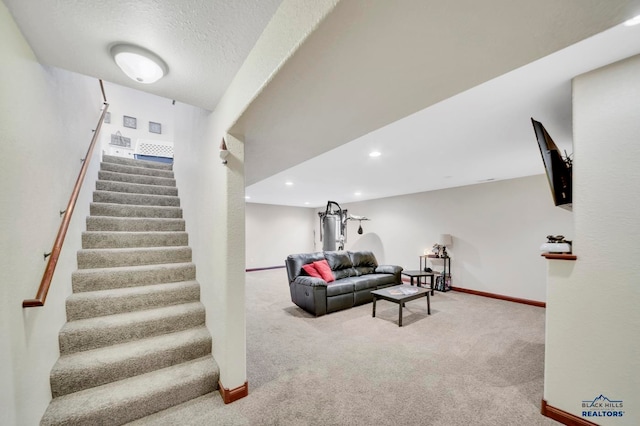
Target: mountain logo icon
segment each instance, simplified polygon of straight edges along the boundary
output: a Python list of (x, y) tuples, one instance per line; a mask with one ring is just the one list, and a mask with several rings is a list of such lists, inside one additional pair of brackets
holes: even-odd
[(583, 405), (587, 407), (602, 406), (601, 404), (612, 403), (621, 403), (624, 401), (620, 400), (614, 400), (610, 399), (602, 394), (601, 394), (592, 400), (585, 400), (581, 401), (586, 405)]

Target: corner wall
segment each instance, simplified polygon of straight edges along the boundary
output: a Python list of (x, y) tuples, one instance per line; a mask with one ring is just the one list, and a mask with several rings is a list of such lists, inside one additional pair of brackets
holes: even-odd
[[(574, 253), (579, 258), (574, 262), (550, 260), (548, 270), (548, 294), (546, 324), (545, 385), (544, 397), (549, 405), (602, 425), (640, 425), (640, 290), (640, 245), (637, 240), (640, 233), (638, 189), (640, 185), (640, 55), (574, 78), (573, 86), (574, 167), (573, 186), (573, 212), (575, 219)], [(602, 417), (582, 416), (583, 412), (600, 409), (582, 407), (583, 401), (592, 401), (601, 395), (620, 402), (624, 406), (604, 409), (623, 413), (622, 417)]]
[(291, 207), (251, 203), (247, 203), (245, 208), (246, 228), (246, 269), (280, 266), (284, 267), (286, 258), (288, 254), (314, 252), (314, 237), (317, 232), (319, 220), (315, 210), (310, 208)]
[[(452, 259), (452, 286), (513, 297), (544, 302), (546, 298), (546, 279), (545, 260), (541, 257), (539, 248), (549, 234), (572, 237), (573, 219), (572, 213), (554, 206), (548, 183), (544, 174), (528, 177), (494, 182), (341, 205), (350, 214), (369, 217), (371, 221), (362, 221), (363, 235), (357, 234), (358, 221), (349, 220), (346, 250), (373, 250), (380, 263), (397, 264), (409, 269), (419, 269), (419, 256), (438, 242), (440, 234), (452, 234), (453, 246), (447, 249)], [(435, 270), (442, 270), (442, 261), (430, 265)], [(323, 246), (316, 240), (317, 248)]]
[[(176, 110), (175, 129), (175, 159), (174, 170), (180, 190), (180, 195), (201, 290), (201, 299), (207, 310), (207, 326), (213, 335), (213, 355), (220, 367), (220, 383), (229, 390), (242, 387), (247, 380), (246, 371), (246, 346), (244, 286), (245, 248), (244, 150), (252, 147), (245, 147), (241, 133), (230, 130), (245, 110), (283, 64), (335, 5), (338, 0), (284, 0), (218, 104), (212, 114), (183, 104)], [(219, 156), (219, 145), (225, 136), (230, 153), (227, 165), (222, 165)]]
[(51, 368), (59, 356), (58, 333), (65, 321), (65, 299), (71, 292), (71, 274), (76, 268), (76, 252), (79, 248), (99, 163), (96, 159), (101, 149), (96, 149), (70, 225), (45, 306), (40, 308), (22, 309), (22, 300), (35, 297), (45, 266), (42, 253), (50, 252), (61, 220), (59, 211), (65, 209), (92, 136), (98, 119), (102, 102), (98, 80), (40, 65), (4, 5), (0, 3), (0, 152), (3, 163), (0, 169), (0, 233), (2, 240), (0, 247), (0, 337), (0, 425), (34, 425), (38, 423), (51, 398), (49, 378)]

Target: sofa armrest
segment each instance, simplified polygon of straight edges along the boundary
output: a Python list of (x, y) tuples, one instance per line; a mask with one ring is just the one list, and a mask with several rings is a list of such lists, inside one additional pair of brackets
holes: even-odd
[(317, 316), (323, 315), (327, 313), (327, 283), (320, 278), (305, 276), (297, 276), (290, 285), (291, 301), (301, 308), (310, 313)]
[(300, 285), (308, 286), (312, 287), (321, 286), (327, 287), (327, 283), (321, 278), (314, 277), (308, 276), (299, 276), (295, 278), (295, 280), (291, 284), (296, 283)]
[(401, 273), (403, 269), (401, 266), (393, 265), (378, 265), (375, 270), (375, 273), (385, 273), (392, 274), (396, 275)]
[(402, 280), (401, 273), (403, 269), (401, 266), (393, 265), (378, 265), (375, 270), (374, 272), (377, 273), (393, 274), (395, 279), (396, 284), (401, 284)]

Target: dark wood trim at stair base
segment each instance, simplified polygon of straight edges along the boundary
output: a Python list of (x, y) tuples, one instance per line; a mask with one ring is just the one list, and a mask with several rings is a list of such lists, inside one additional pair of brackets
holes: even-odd
[(530, 305), (538, 307), (546, 308), (546, 303), (544, 302), (537, 301), (526, 299), (517, 298), (503, 295), (485, 292), (463, 288), (457, 287), (452, 287), (453, 290), (456, 291), (475, 295), (492, 298), (513, 302), (518, 303)]
[(547, 404), (546, 400), (543, 399), (541, 402), (541, 413), (542, 415), (569, 426), (598, 426), (597, 424), (576, 416), (570, 413), (569, 413)]
[(281, 266), (276, 266), (257, 268), (251, 268), (245, 269), (245, 272), (251, 272), (267, 270), (278, 269), (285, 268), (285, 266), (283, 265)]
[(541, 256), (546, 258), (547, 259), (564, 260), (568, 260), (573, 261), (577, 260), (577, 256), (572, 254), (558, 253), (542, 253)]
[(219, 391), (224, 403), (227, 404), (231, 403), (244, 397), (248, 396), (248, 380), (242, 385), (236, 388), (230, 390), (224, 387), (220, 381), (218, 383), (219, 387)]

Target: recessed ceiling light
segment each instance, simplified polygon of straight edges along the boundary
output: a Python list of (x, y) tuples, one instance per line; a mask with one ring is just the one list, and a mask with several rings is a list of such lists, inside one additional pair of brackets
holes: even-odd
[(247, 195), (248, 196), (243, 197), (247, 200), (251, 199), (251, 197)]
[(378, 151), (373, 151), (369, 153), (369, 156), (372, 157), (378, 157), (382, 154)]
[(150, 84), (156, 82), (168, 73), (168, 68), (162, 59), (152, 52), (137, 46), (125, 44), (117, 44), (112, 47), (110, 51), (116, 63), (127, 76), (135, 81), (145, 84)]
[(362, 195), (362, 193), (358, 191), (359, 192), (355, 192), (354, 195), (357, 196), (358, 196)]
[(305, 205), (309, 205), (311, 203), (307, 201), (308, 202), (304, 202)]
[(290, 186), (294, 185), (293, 184), (293, 182), (289, 181), (285, 182), (285, 185)]
[(632, 26), (640, 24), (640, 15), (637, 16), (624, 22), (624, 25), (627, 26)]

